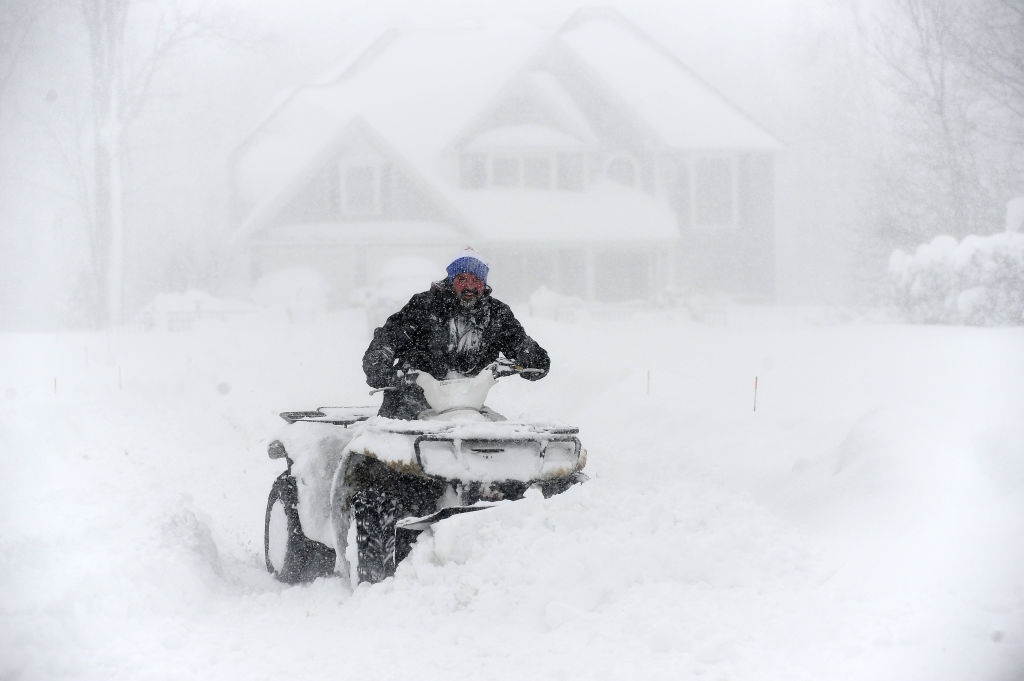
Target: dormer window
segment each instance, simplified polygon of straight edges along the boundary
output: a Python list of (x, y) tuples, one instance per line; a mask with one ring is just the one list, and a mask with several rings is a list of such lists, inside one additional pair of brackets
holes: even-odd
[(583, 156), (579, 153), (547, 153), (525, 150), (520, 153), (503, 152), (490, 155), (482, 154), (465, 154), (460, 159), (460, 186), (465, 189), (480, 189), (486, 187), (510, 188), (521, 187), (532, 189), (556, 189), (579, 191), (583, 189)]
[(502, 155), (491, 158), (491, 184), (496, 187), (515, 187), (520, 185), (520, 159), (515, 156), (509, 156)]
[(463, 154), (460, 160), (460, 184), (463, 189), (479, 189), (485, 187), (487, 183), (488, 174), (487, 169), (487, 157), (483, 154)]
[(552, 185), (552, 171), (553, 159), (549, 156), (529, 156), (523, 159), (522, 167), (523, 173), (523, 183), (525, 187), (537, 189), (550, 189)]
[(584, 166), (583, 143), (576, 137), (552, 128), (534, 125), (496, 127), (478, 135), (461, 152), (459, 167), (459, 185), (465, 189), (481, 189), (487, 187), (582, 191), (584, 183)]
[(638, 172), (637, 163), (632, 157), (621, 155), (611, 158), (608, 162), (606, 168), (606, 176), (612, 181), (627, 187), (633, 187), (637, 185)]
[(340, 206), (342, 214), (348, 217), (379, 216), (384, 212), (389, 197), (390, 167), (386, 164), (379, 162), (364, 162), (353, 161), (342, 163), (340, 169)]

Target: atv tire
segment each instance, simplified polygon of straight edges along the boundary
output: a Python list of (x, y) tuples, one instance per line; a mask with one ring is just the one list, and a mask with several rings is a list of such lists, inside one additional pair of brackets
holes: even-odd
[(306, 537), (302, 529), (297, 508), (298, 494), (295, 478), (285, 471), (276, 480), (269, 495), (265, 519), (265, 557), (267, 569), (280, 581), (290, 584), (308, 582), (333, 573), (336, 558), (334, 549)]
[[(358, 582), (378, 583), (393, 575), (396, 568), (396, 522), (399, 512), (397, 498), (383, 486), (371, 485), (354, 493), (352, 499), (353, 522), (356, 528), (357, 570)], [(404, 553), (408, 553), (408, 548), (404, 546)]]

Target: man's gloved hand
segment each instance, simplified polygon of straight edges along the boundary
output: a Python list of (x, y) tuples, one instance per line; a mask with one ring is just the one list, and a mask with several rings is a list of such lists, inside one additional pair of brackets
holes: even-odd
[(392, 385), (397, 388), (404, 389), (416, 385), (416, 381), (419, 371), (411, 366), (408, 362), (404, 362), (401, 366), (396, 369)]

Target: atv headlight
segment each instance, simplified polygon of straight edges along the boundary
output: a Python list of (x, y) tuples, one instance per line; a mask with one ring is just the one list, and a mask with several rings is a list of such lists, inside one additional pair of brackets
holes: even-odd
[(454, 444), (451, 440), (433, 440), (423, 439), (417, 444), (418, 456), (418, 461), (422, 470), (428, 474), (441, 475), (451, 470), (455, 463), (456, 458)]
[(580, 450), (580, 442), (574, 438), (565, 440), (555, 440), (547, 442), (542, 453), (543, 458), (542, 475), (546, 476), (557, 475), (568, 475), (576, 469), (579, 460)]

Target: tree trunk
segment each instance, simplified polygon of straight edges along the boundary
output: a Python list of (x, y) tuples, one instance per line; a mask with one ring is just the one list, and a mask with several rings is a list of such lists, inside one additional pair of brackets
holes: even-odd
[(92, 86), (94, 158), (93, 199), (91, 220), (93, 229), (92, 262), (99, 300), (98, 320), (101, 324), (114, 326), (120, 323), (123, 310), (123, 262), (124, 244), (122, 168), (122, 108), (124, 69), (122, 57), (128, 0), (81, 0), (81, 8), (89, 39), (92, 68)]

